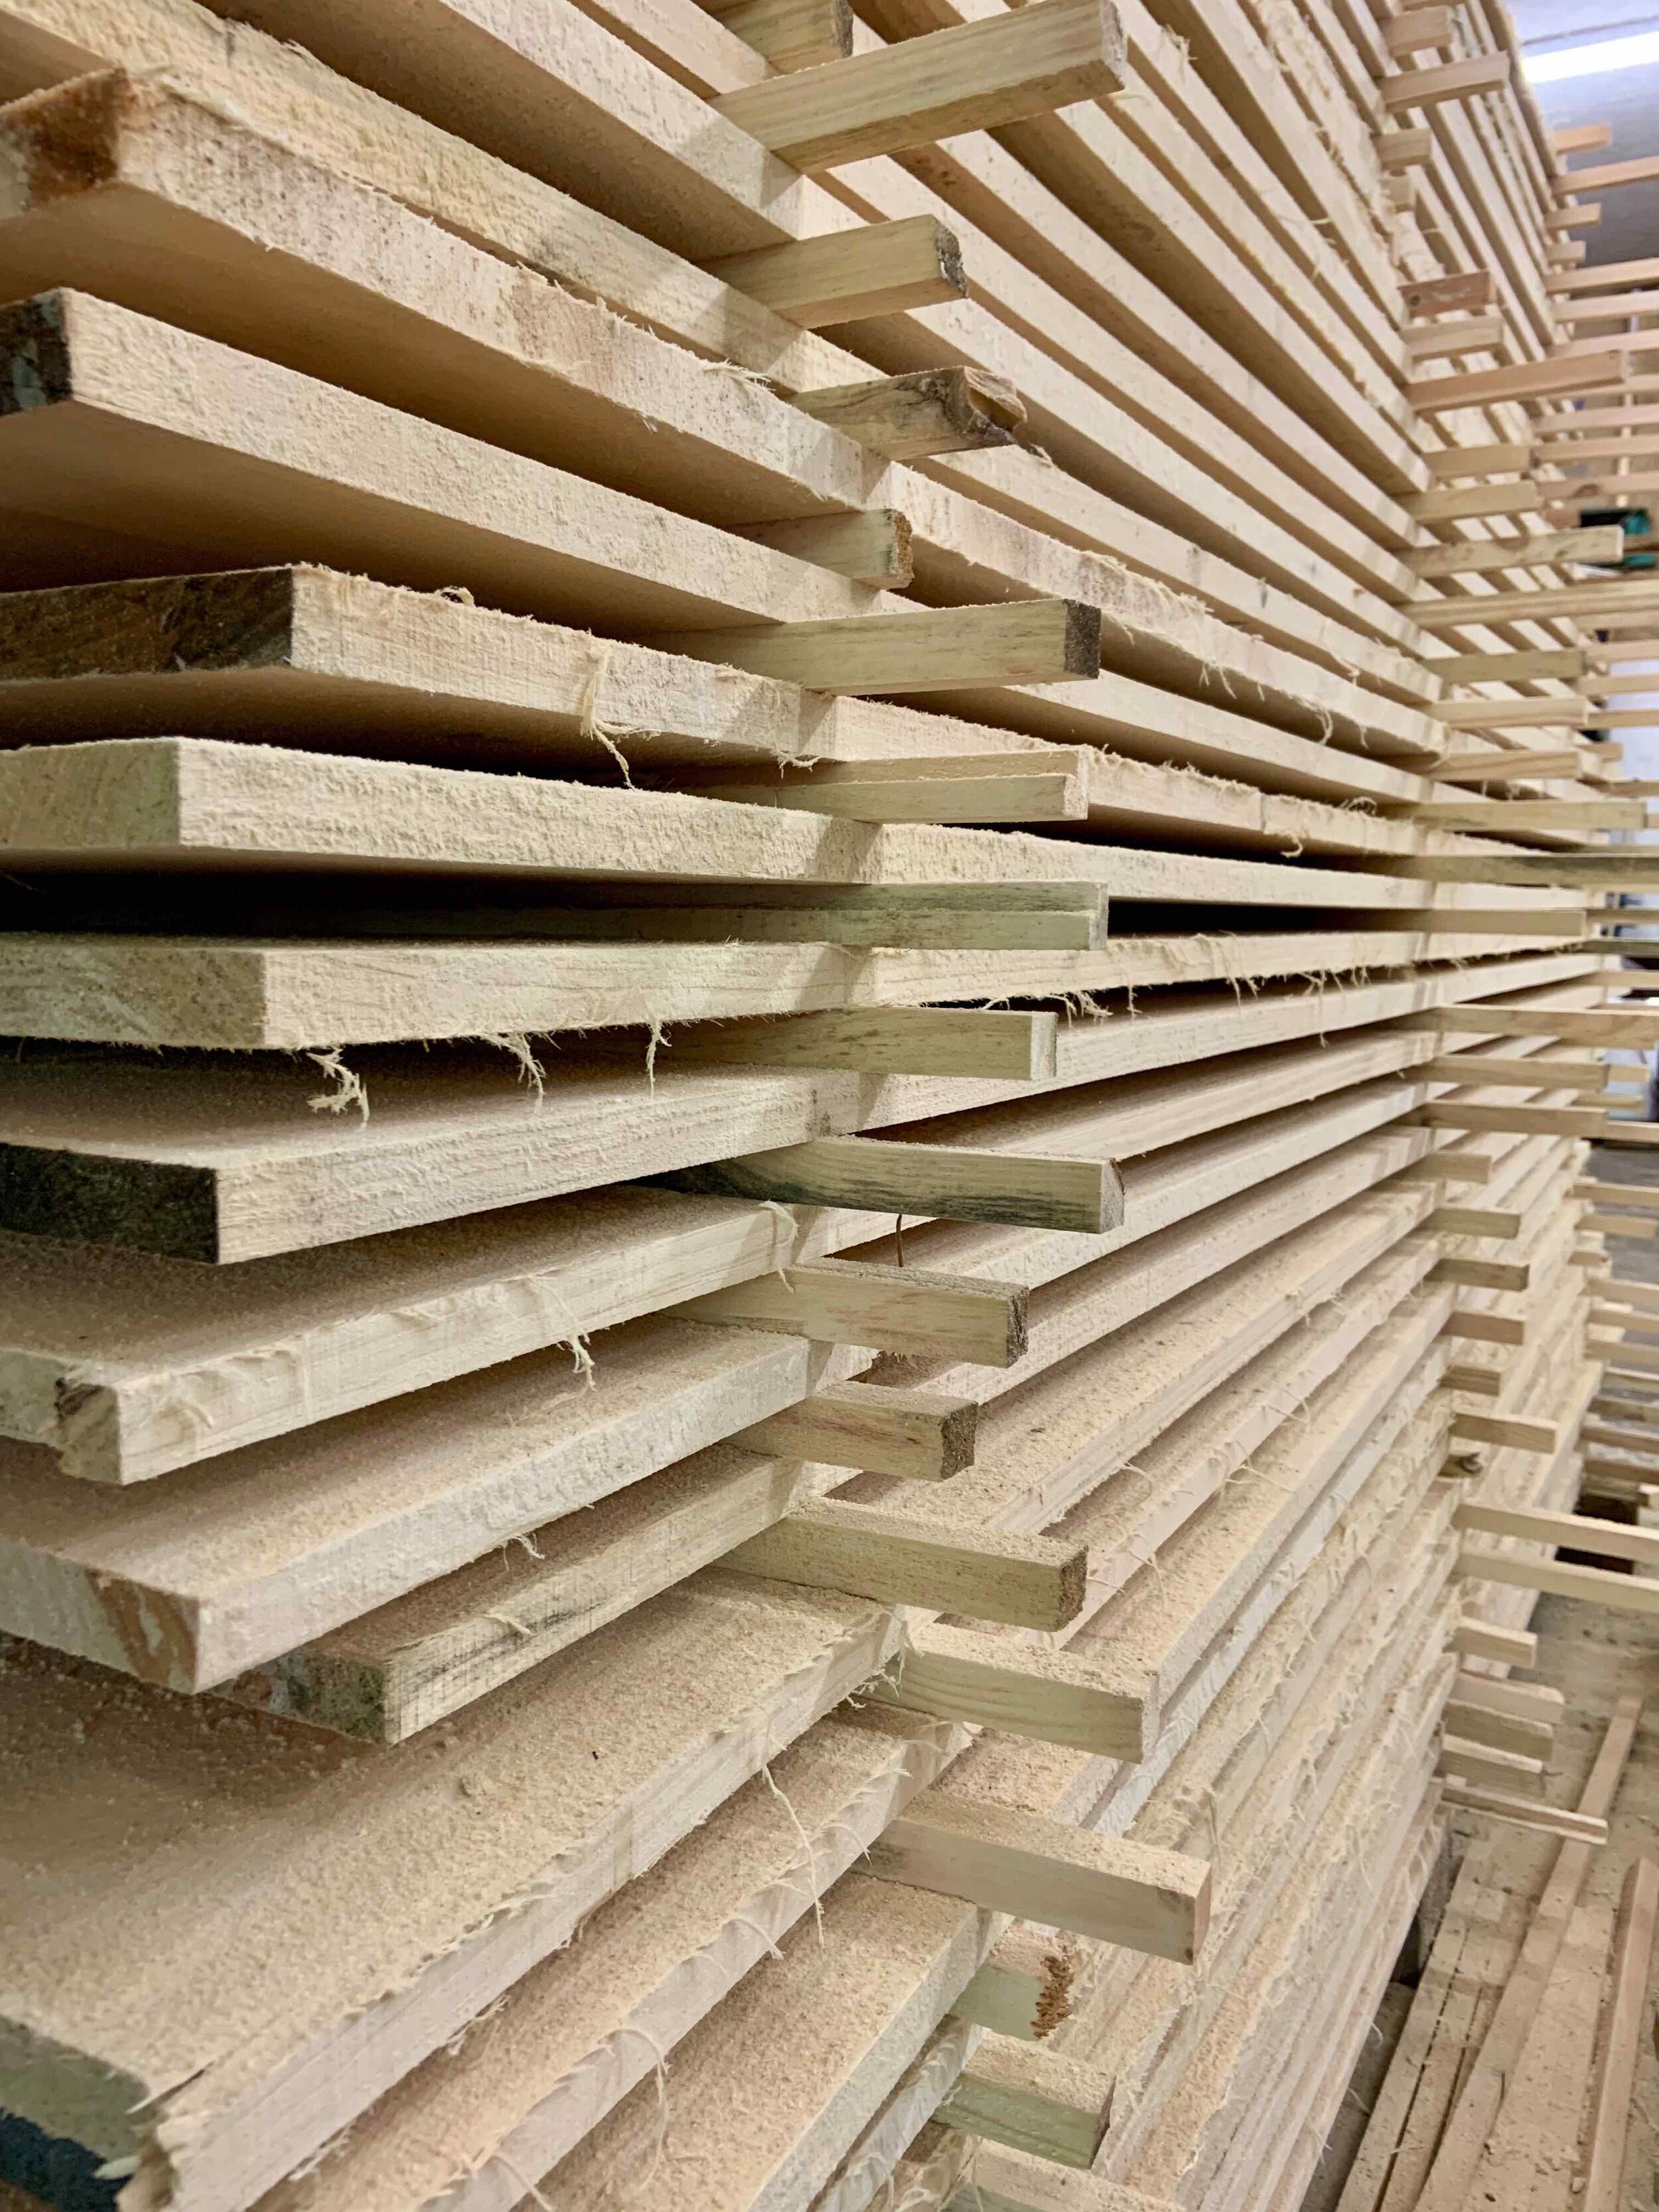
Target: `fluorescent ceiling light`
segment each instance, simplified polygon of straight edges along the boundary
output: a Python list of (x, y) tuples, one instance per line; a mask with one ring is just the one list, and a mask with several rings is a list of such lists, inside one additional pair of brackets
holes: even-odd
[(1659, 28), (1620, 38), (1523, 57), (1526, 75), (1534, 85), (1659, 63)]

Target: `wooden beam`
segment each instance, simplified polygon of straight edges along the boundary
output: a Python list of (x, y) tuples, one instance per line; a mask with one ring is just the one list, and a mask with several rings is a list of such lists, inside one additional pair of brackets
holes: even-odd
[(838, 695), (894, 694), (956, 690), (979, 684), (1025, 684), (1093, 680), (1100, 672), (1101, 611), (1074, 601), (1030, 599), (1010, 603), (828, 621), (666, 633), (644, 641), (660, 651), (680, 653)]
[(672, 1310), (688, 1320), (719, 1322), (819, 1341), (857, 1343), (894, 1352), (1000, 1367), (1012, 1365), (1026, 1351), (1026, 1292), (1020, 1287), (849, 1261), (828, 1261), (798, 1266), (686, 1302)]
[(1190, 1966), (1200, 1956), (1209, 1917), (1211, 1869), (1206, 1861), (1049, 1820), (994, 1802), (957, 1797), (938, 1784), (915, 1796), (871, 1849), (866, 1863), (877, 1877), (957, 1897), (995, 1912)]
[[(1571, 467), (1579, 463), (1618, 461), (1631, 464), (1648, 464), (1659, 458), (1659, 434), (1649, 430), (1639, 434), (1627, 434), (1548, 441), (1539, 447), (1538, 458), (1540, 464), (1554, 463)], [(1571, 477), (1550, 484), (1552, 498), (1572, 497), (1576, 487)], [(1626, 539), (1626, 551), (1644, 550), (1639, 539), (1633, 536)]]
[[(1596, 710), (1581, 692), (1568, 696), (1441, 701), (1437, 711), (1449, 730), (1533, 730), (1556, 726), (1580, 730), (1594, 720)], [(1590, 766), (1589, 759), (1578, 761), (1582, 769)]]
[[(1407, 554), (1406, 558), (1417, 574), (1424, 579), (1571, 562), (1617, 562), (1624, 556), (1625, 535), (1618, 525), (1524, 535), (1516, 538), (1451, 544)], [(1572, 702), (1563, 702), (1564, 719), (1571, 720)]]
[(1541, 1794), (1544, 1786), (1545, 1767), (1542, 1759), (1486, 1748), (1443, 1738), (1436, 1762), (1436, 1775), (1501, 1788), (1509, 1787)]
[[(877, 805), (885, 817), (928, 819), (962, 813), (975, 819), (1016, 818), (1012, 814), (996, 815), (996, 796), (981, 789), (994, 780), (1028, 789), (1031, 796), (1015, 791), (1003, 805), (1010, 808), (1036, 803), (1038, 794), (1057, 780), (1072, 788), (1076, 813), (1061, 818), (1085, 818), (1093, 801), (1099, 756), (1088, 748), (1033, 744), (994, 752), (896, 754), (883, 758), (817, 760), (805, 764), (781, 763), (677, 774), (678, 789), (747, 805), (795, 805), (805, 811), (838, 811), (856, 817), (855, 806)], [(894, 786), (892, 793), (882, 794), (883, 784)], [(932, 796), (924, 786), (938, 787)]]
[(1407, 325), (1402, 334), (1407, 361), (1412, 363), (1497, 349), (1503, 345), (1506, 327), (1503, 315), (1494, 314)]
[(1659, 471), (1635, 468), (1632, 470), (1607, 470), (1598, 474), (1557, 480), (1549, 485), (1550, 513), (1562, 514), (1610, 504), (1626, 509), (1634, 502), (1646, 504), (1659, 489)]
[[(1534, 459), (1534, 445), (1529, 441), (1522, 442), (1496, 442), (1468, 446), (1454, 446), (1426, 454), (1424, 458), (1431, 474), (1439, 481), (1495, 476), (1529, 471)], [(1430, 280), (1439, 284), (1474, 283), (1475, 277)], [(1486, 284), (1490, 287), (1490, 272), (1480, 272)], [(1474, 304), (1486, 305), (1485, 297)]]
[[(1427, 524), (1483, 517), (1528, 515), (1540, 511), (1544, 496), (1536, 483), (1528, 479), (1516, 483), (1503, 482), (1457, 484), (1409, 496), (1401, 503), (1413, 520)], [(1413, 601), (1413, 612), (1421, 602)]]
[(950, 2008), (951, 2015), (1024, 2042), (1045, 2039), (1069, 2015), (1073, 1983), (1083, 1961), (1079, 1946), (1054, 1934), (1018, 1923), (1007, 1930)]
[(1396, 1181), (1481, 1184), (1492, 1179), (1493, 1162), (1480, 1154), (1460, 1153), (1443, 1148), (1398, 1171)]
[[(1403, 279), (1400, 286), (1401, 301), (1407, 315), (1415, 318), (1449, 313), (1476, 313), (1493, 306), (1496, 297), (1494, 276), (1489, 268), (1424, 279)], [(1489, 463), (1491, 469), (1525, 466), (1524, 459)], [(1435, 465), (1449, 458), (1445, 455), (1425, 456), (1432, 471), (1443, 473)], [(1389, 30), (1416, 20), (1413, 15), (1395, 18)], [(1492, 448), (1495, 452), (1528, 453), (1528, 447)], [(1486, 473), (1485, 469), (1473, 467), (1463, 470), (1468, 474)], [(1470, 449), (1469, 457), (1480, 449)]]
[(907, 461), (958, 452), (1008, 447), (1025, 419), (1025, 410), (1013, 386), (1006, 379), (980, 368), (956, 367), (928, 370), (797, 393), (794, 403), (799, 410), (888, 460)]
[(1425, 125), (1394, 129), (1377, 134), (1374, 141), (1378, 160), (1385, 176), (1398, 179), (1408, 170), (1425, 166), (1433, 153), (1434, 139), (1432, 127)]
[(1444, 1205), (1437, 1206), (1424, 1225), (1430, 1232), (1450, 1236), (1511, 1238), (1520, 1235), (1522, 1217), (1518, 1212), (1502, 1209), (1475, 1208)]
[(1440, 1034), (1468, 1033), (1544, 1036), (1570, 1042), (1642, 1048), (1659, 1043), (1659, 1009), (1581, 1009), (1465, 1002), (1457, 1006), (1432, 1008), (1399, 1018), (1398, 1027)]
[(1615, 388), (1626, 381), (1628, 370), (1626, 356), (1616, 353), (1604, 358), (1562, 354), (1540, 361), (1466, 373), (1411, 380), (1407, 386), (1407, 398), (1419, 413), (1439, 414), (1466, 406), (1573, 395)]
[(854, 19), (848, 0), (735, 0), (735, 4), (714, 4), (710, 9), (727, 29), (762, 55), (775, 70), (785, 72), (830, 64), (853, 52)]
[(884, 1474), (908, 1480), (945, 1480), (973, 1464), (979, 1409), (976, 1400), (849, 1381), (822, 1387), (799, 1403), (735, 1433), (731, 1441), (758, 1452)]
[(809, 173), (877, 155), (908, 151), (960, 133), (995, 128), (1079, 101), (1103, 98), (1123, 88), (1124, 36), (1115, 10), (1099, 0), (1036, 0), (1031, 8), (948, 28), (722, 94), (711, 103), (718, 112), (793, 167)]
[[(1087, 2170), (1094, 2165), (1111, 2118), (1111, 2078), (1042, 2047), (993, 2035), (985, 2037), (934, 2114), (935, 2122), (946, 2129), (999, 2142), (1065, 2168)], [(988, 2195), (985, 2212), (995, 2212), (1002, 2199)]]
[(1659, 311), (1659, 290), (1637, 289), (1623, 292), (1571, 298), (1556, 304), (1558, 319), (1574, 325), (1601, 321), (1641, 319)]
[(1508, 1415), (1488, 1414), (1464, 1411), (1455, 1414), (1450, 1434), (1462, 1441), (1489, 1443), (1497, 1447), (1554, 1456), (1561, 1448), (1562, 1437), (1556, 1422)]
[[(1584, 848), (1556, 854), (1517, 852), (1499, 855), (1486, 853), (1391, 857), (1379, 864), (1379, 872), (1428, 882), (1465, 884), (1506, 884), (1516, 887), (1577, 889), (1583, 893), (1659, 887), (1659, 853), (1650, 847), (1627, 845)], [(1590, 920), (1620, 927), (1620, 915), (1613, 910), (1598, 910)]]
[(1087, 1547), (1054, 1539), (976, 1529), (958, 1531), (849, 1500), (829, 1498), (805, 1502), (725, 1555), (728, 1567), (764, 1577), (973, 1619), (1048, 1631), (1056, 1631), (1078, 1616), (1085, 1600)]
[(1431, 665), (1447, 684), (1469, 684), (1489, 682), (1519, 683), (1551, 678), (1576, 681), (1586, 675), (1589, 655), (1581, 647), (1522, 650), (1487, 653), (1454, 654), (1435, 659)]
[(1420, 627), (1435, 633), (1506, 622), (1565, 617), (1588, 620), (1607, 612), (1646, 611), (1655, 604), (1651, 592), (1639, 577), (1582, 583), (1535, 591), (1494, 592), (1479, 598), (1413, 604), (1413, 617)]
[(1452, 43), (1454, 20), (1452, 9), (1445, 6), (1426, 6), (1412, 9), (1389, 20), (1382, 27), (1383, 43), (1390, 55), (1399, 58), (1419, 52), (1447, 46)]
[(1565, 1135), (1594, 1139), (1602, 1135), (1608, 1116), (1601, 1109), (1547, 1107), (1522, 1103), (1496, 1105), (1437, 1101), (1416, 1109), (1409, 1118), (1425, 1126), (1531, 1135), (1536, 1134)]
[[(1448, 1389), (1464, 1394), (1477, 1395), (1496, 1399), (1502, 1392), (1505, 1376), (1498, 1370), (1467, 1362), (1453, 1362), (1443, 1370), (1442, 1381)], [(1447, 1468), (1455, 1466), (1455, 1461), (1448, 1461)]]
[(1648, 155), (1622, 161), (1568, 171), (1561, 180), (1564, 189), (1577, 193), (1601, 191), (1627, 185), (1659, 180), (1659, 155)]
[(1505, 1627), (1467, 1616), (1460, 1620), (1450, 1634), (1449, 1647), (1462, 1656), (1485, 1659), (1504, 1664), (1530, 1668), (1536, 1664), (1537, 1638), (1532, 1632)]
[[(1108, 910), (1094, 885), (1063, 887), (1040, 884), (1027, 887), (896, 885), (865, 888), (829, 885), (808, 894), (810, 903), (769, 898), (757, 886), (744, 886), (743, 904), (509, 909), (511, 934), (579, 939), (620, 947), (676, 944), (836, 945), (955, 951), (994, 950), (1070, 951), (1101, 949), (1107, 940)], [(781, 999), (775, 971), (763, 969), (756, 982), (756, 995)], [(617, 981), (608, 983), (614, 1020)]]
[(1454, 1694), (1443, 1709), (1443, 1719), (1447, 1730), (1462, 1741), (1514, 1753), (1528, 1758), (1547, 1759), (1554, 1742), (1554, 1723), (1522, 1713), (1493, 1709), (1483, 1704), (1465, 1700), (1455, 1687)]
[(911, 1631), (910, 1644), (892, 1672), (872, 1679), (860, 1693), (877, 1704), (978, 1725), (1106, 1757), (1138, 1762), (1157, 1734), (1157, 1708), (1153, 1686), (1146, 1674), (1115, 1671), (1106, 1662), (1080, 1654), (1019, 1644), (988, 1632), (936, 1625)]
[(1440, 66), (1406, 71), (1382, 80), (1376, 87), (1382, 106), (1389, 113), (1400, 113), (1502, 89), (1510, 82), (1510, 65), (1507, 52), (1479, 55)]
[(1569, 831), (1615, 828), (1638, 829), (1648, 827), (1647, 807), (1638, 800), (1472, 800), (1465, 801), (1428, 801), (1401, 810), (1402, 817), (1434, 827), (1464, 830), (1499, 838), (1513, 832), (1558, 830)]
[(817, 239), (799, 239), (706, 263), (708, 273), (805, 330), (819, 330), (827, 323), (860, 323), (877, 314), (902, 314), (911, 307), (932, 307), (967, 295), (967, 276), (956, 234), (930, 215), (915, 215), (896, 223), (866, 223), (857, 230), (836, 230)]
[[(1613, 1423), (1587, 1418), (1580, 1429), (1581, 1443), (1595, 1448), (1584, 1452), (1585, 1493), (1609, 1494), (1615, 1485), (1622, 1493), (1635, 1497), (1659, 1488), (1659, 1467), (1650, 1463), (1646, 1455), (1651, 1453), (1654, 1440), (1623, 1422)], [(1632, 1452), (1641, 1455), (1635, 1458), (1617, 1455)]]
[(1623, 2174), (1656, 1930), (1659, 1924), (1659, 1863), (1642, 1856), (1627, 1867), (1615, 1928), (1606, 1999), (1593, 2065), (1579, 2170), (1582, 2193), (1577, 2196), (1577, 2212), (1619, 2212), (1623, 2203)]
[[(1565, 1718), (1565, 1698), (1562, 1692), (1548, 1685), (1523, 1683), (1464, 1670), (1457, 1675), (1452, 1695), (1464, 1705), (1486, 1712), (1533, 1720), (1553, 1730)], [(1529, 1661), (1517, 1660), (1515, 1663), (1529, 1664)]]
[(1598, 150), (1609, 145), (1612, 138), (1612, 127), (1606, 124), (1590, 124), (1555, 130), (1551, 134), (1554, 151), (1559, 155), (1565, 156), (1572, 153)]
[[(9, 724), (35, 741), (96, 743), (112, 726), (132, 731), (125, 755), (134, 759), (142, 733), (182, 726), (181, 689), (192, 690), (205, 722), (224, 738), (258, 735), (241, 753), (289, 747), (455, 763), (470, 757), (454, 734), (464, 727), (489, 758), (520, 766), (592, 758), (592, 714), (629, 726), (629, 757), (776, 760), (799, 750), (801, 702), (796, 690), (614, 641), (600, 672), (591, 634), (320, 568), (289, 566), (0, 596), (0, 654)], [(117, 665), (96, 645), (118, 631), (127, 642)], [(53, 665), (39, 649), (49, 627), (64, 660)], [(170, 664), (155, 646), (160, 635), (178, 645)], [(408, 823), (410, 809), (380, 806), (380, 813)], [(212, 757), (229, 773), (228, 748)]]
[(1438, 1056), (1421, 1065), (1416, 1073), (1430, 1080), (1468, 1085), (1519, 1085), (1528, 1089), (1599, 1087), (1607, 1080), (1609, 1064), (1600, 1060), (1561, 1060), (1541, 1054), (1506, 1058), (1482, 1049)]
[(1505, 1291), (1524, 1291), (1530, 1285), (1529, 1263), (1443, 1257), (1436, 1265), (1431, 1279), (1455, 1283), (1461, 1285)]
[[(1065, 765), (1053, 766), (1038, 756), (1002, 756), (991, 773), (977, 773), (969, 761), (961, 775), (888, 773), (890, 763), (870, 763), (871, 774), (859, 773), (860, 764), (836, 763), (828, 775), (813, 770), (757, 782), (714, 777), (688, 777), (686, 788), (739, 804), (775, 806), (872, 823), (906, 822), (947, 824), (982, 824), (1087, 821), (1090, 811), (1089, 786)], [(1029, 763), (1024, 773), (1008, 773), (1009, 766), (1024, 759)]]
[(1547, 231), (1558, 234), (1596, 224), (1601, 221), (1601, 208), (1598, 203), (1578, 203), (1550, 211), (1544, 216)]
[[(1601, 264), (1549, 280), (1547, 289), (1552, 295), (1591, 290), (1605, 290), (1610, 287), (1659, 281), (1659, 256)], [(1562, 421), (1547, 427), (1563, 428), (1574, 427), (1571, 421)]]
[(891, 507), (877, 507), (845, 514), (738, 526), (733, 533), (793, 557), (821, 566), (875, 588), (902, 592), (908, 586), (914, 577), (913, 532), (908, 518)]
[(1521, 1344), (1526, 1340), (1527, 1332), (1525, 1323), (1518, 1319), (1476, 1311), (1458, 1310), (1454, 1311), (1446, 1322), (1443, 1333), (1449, 1336), (1478, 1341)]
[(1504, 1553), (1467, 1546), (1460, 1553), (1455, 1571), (1467, 1578), (1490, 1581), (1605, 1606), (1610, 1609), (1659, 1619), (1659, 1583), (1608, 1570)]
[(1413, 932), (1429, 936), (1534, 936), (1577, 939), (1583, 930), (1586, 909), (1572, 908), (1528, 908), (1458, 907), (1395, 910), (1393, 914), (1368, 914), (1364, 927), (1374, 933)]
[(1447, 1806), (1593, 1848), (1604, 1845), (1608, 1838), (1607, 1821), (1552, 1806), (1534, 1803), (1499, 1790), (1448, 1782), (1441, 1794), (1441, 1802)]
[(676, 1065), (737, 1064), (1038, 1082), (1052, 1079), (1056, 1073), (1058, 1018), (1052, 1013), (981, 1011), (963, 1008), (891, 1008), (796, 1016), (770, 1020), (701, 1024), (673, 1038)]
[[(1576, 1182), (1571, 1188), (1571, 1195), (1608, 1205), (1614, 1210), (1632, 1210), (1659, 1213), (1659, 1190), (1647, 1186), (1586, 1179)], [(1659, 1024), (1659, 1013), (1656, 1013), (1655, 1022)]]
[(1505, 751), (1495, 748), (1484, 752), (1447, 756), (1434, 767), (1433, 775), (1436, 782), (1476, 785), (1520, 781), (1533, 782), (1561, 775), (1577, 776), (1583, 770), (1583, 758), (1577, 750), (1555, 752), (1518, 747)]
[(1465, 1503), (1455, 1509), (1454, 1525), (1480, 1533), (1510, 1536), (1651, 1565), (1659, 1565), (1659, 1532), (1576, 1514), (1535, 1508)]
[(1112, 1162), (851, 1136), (827, 1137), (673, 1172), (674, 1187), (796, 1204), (842, 1206), (900, 1215), (1004, 1223), (1097, 1234), (1122, 1222), (1122, 1184)]

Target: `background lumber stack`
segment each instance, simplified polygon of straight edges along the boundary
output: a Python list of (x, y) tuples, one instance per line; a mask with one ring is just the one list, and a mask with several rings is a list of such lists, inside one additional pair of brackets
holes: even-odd
[(389, 27), (373, 0), (0, 0), (0, 1691), (8, 1960), (0, 1981), (0, 2184), (61, 2212), (386, 2212), (485, 2208), (1290, 2207), (1297, 2203), (1453, 1806), (1540, 1782), (1526, 1727), (1478, 1701), (1527, 1653), (1528, 1560), (1577, 1500), (1610, 1300), (1584, 1146), (1607, 1127), (1602, 1049), (1659, 1042), (1659, 1014), (1615, 997), (1596, 915), (1645, 868), (1586, 640), (1654, 591), (1560, 501), (1535, 425), (1625, 373), (1567, 343), (1548, 283), (1560, 176), (1497, 10), (1103, 0), (419, 0)]

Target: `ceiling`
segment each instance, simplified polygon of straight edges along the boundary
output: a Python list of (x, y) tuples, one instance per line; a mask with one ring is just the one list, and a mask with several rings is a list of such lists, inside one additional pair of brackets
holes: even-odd
[[(1605, 122), (1613, 127), (1613, 143), (1607, 151), (1572, 157), (1570, 166), (1586, 166), (1659, 152), (1659, 63), (1539, 85), (1536, 90), (1540, 106), (1553, 128)], [(1510, 0), (1517, 32), (1528, 51), (1539, 53), (1659, 29), (1659, 0)], [(1591, 264), (1659, 255), (1659, 182), (1619, 187), (1604, 195), (1602, 222), (1583, 231)]]

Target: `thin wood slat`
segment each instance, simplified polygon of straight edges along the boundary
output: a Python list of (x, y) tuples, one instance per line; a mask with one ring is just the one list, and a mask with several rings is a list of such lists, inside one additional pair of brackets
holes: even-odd
[(1406, 71), (1383, 80), (1379, 88), (1382, 105), (1389, 112), (1397, 113), (1420, 107), (1429, 107), (1500, 90), (1510, 82), (1510, 65), (1507, 53), (1479, 55), (1440, 66)]
[(1615, 1929), (1607, 1996), (1593, 2069), (1580, 2171), (1582, 2212), (1620, 2212), (1624, 2163), (1656, 1926), (1659, 1924), (1659, 1863), (1640, 1856), (1627, 1869)]
[(1206, 1862), (1114, 1836), (1100, 1836), (1014, 1809), (955, 1797), (945, 1786), (918, 1795), (870, 1852), (870, 1870), (883, 1879), (961, 1896), (991, 1911), (1191, 1965), (1201, 1955), (1209, 1913), (1210, 1869)]
[[(1445, 2127), (1419, 2199), (1418, 2212), (1461, 2212), (1533, 2028), (1589, 1866), (1590, 1843), (1564, 1843), (1534, 1913), (1515, 1969), (1511, 1972)], [(1639, 1697), (1620, 1698), (1576, 1811), (1580, 1820), (1598, 1822), (1604, 1838), (1607, 1817), (1631, 1749), (1642, 1709)]]
[(963, 297), (968, 290), (960, 245), (953, 231), (930, 215), (803, 239), (720, 258), (706, 264), (709, 273), (803, 329), (814, 329), (940, 304)]
[(713, 103), (719, 112), (794, 167), (811, 172), (875, 155), (897, 154), (961, 132), (996, 128), (1079, 100), (1103, 98), (1122, 88), (1124, 38), (1115, 10), (1100, 0), (1037, 0), (1034, 6), (799, 71), (722, 95)]

